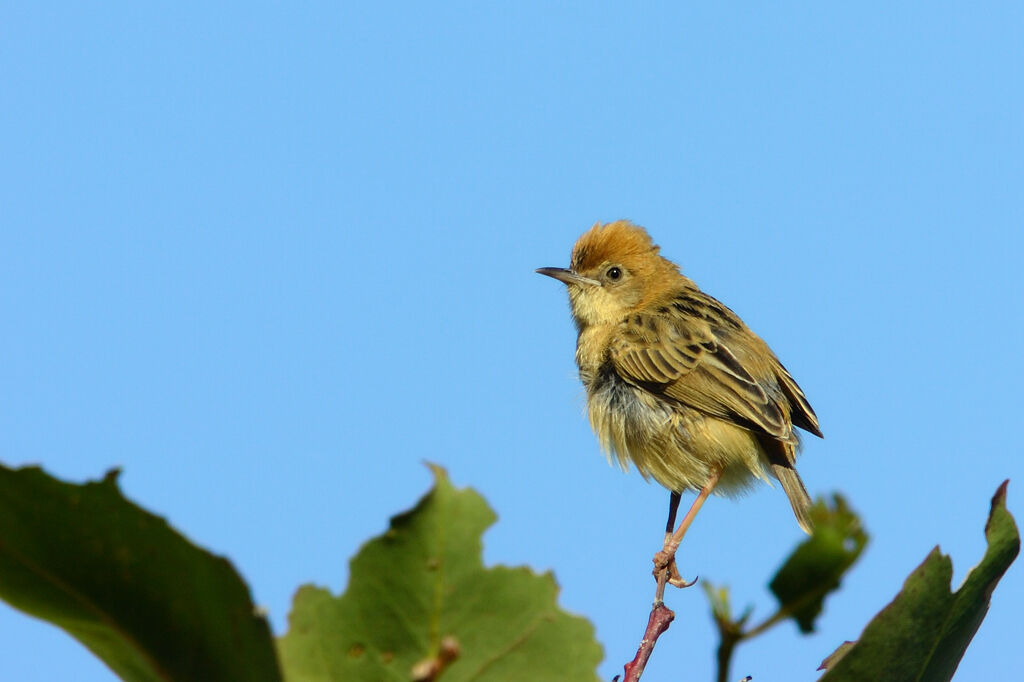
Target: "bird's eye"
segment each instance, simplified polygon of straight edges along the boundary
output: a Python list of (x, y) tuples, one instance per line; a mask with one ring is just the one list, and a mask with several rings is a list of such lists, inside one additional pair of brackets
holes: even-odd
[(606, 275), (610, 280), (615, 281), (619, 280), (622, 276), (622, 272), (620, 268), (615, 265), (607, 270)]

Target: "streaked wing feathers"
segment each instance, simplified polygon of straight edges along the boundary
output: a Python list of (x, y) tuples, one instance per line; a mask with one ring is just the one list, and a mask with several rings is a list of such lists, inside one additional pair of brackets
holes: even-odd
[(780, 361), (778, 365), (780, 370), (778, 374), (779, 381), (784, 392), (792, 406), (792, 418), (793, 424), (819, 437), (823, 437), (816, 414), (806, 398), (802, 390)]
[(669, 319), (654, 315), (633, 315), (625, 323), (612, 346), (612, 361), (620, 372), (642, 383), (665, 384), (673, 382), (693, 370), (706, 350), (705, 344), (714, 345), (713, 337), (709, 329), (695, 326), (691, 329), (675, 324)]
[[(715, 326), (713, 317), (689, 315), (692, 308), (701, 304), (700, 300), (687, 299), (685, 312), (676, 306), (660, 314), (653, 312), (632, 315), (624, 321), (612, 345), (611, 360), (620, 375), (651, 390), (711, 415), (732, 421), (786, 441), (792, 437), (787, 415), (761, 382), (773, 381), (774, 377), (754, 377), (725, 343), (738, 321), (726, 320)], [(777, 385), (773, 394), (780, 397)], [(789, 386), (783, 390), (789, 396)], [(722, 308), (713, 311), (722, 314)]]

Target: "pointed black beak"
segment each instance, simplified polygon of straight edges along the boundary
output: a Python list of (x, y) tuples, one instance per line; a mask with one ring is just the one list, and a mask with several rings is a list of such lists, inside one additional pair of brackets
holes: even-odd
[(543, 267), (536, 270), (537, 273), (551, 277), (560, 281), (568, 285), (572, 284), (580, 286), (587, 285), (600, 285), (598, 281), (579, 275), (571, 270), (563, 268), (551, 267)]

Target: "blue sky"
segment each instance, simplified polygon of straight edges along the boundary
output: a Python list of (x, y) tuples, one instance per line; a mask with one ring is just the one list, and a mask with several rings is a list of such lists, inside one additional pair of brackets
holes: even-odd
[[(489, 5), (461, 2), (439, 6), (275, 3), (69, 6), (9, 3), (0, 8), (0, 315), (0, 459), (9, 464), (39, 463), (59, 477), (82, 482), (118, 465), (126, 493), (201, 544), (231, 557), (282, 633), (294, 588), (307, 581), (343, 590), (350, 555), (428, 488), (427, 459), (444, 464), (455, 482), (481, 491), (501, 517), (485, 537), (485, 560), (555, 571), (565, 607), (593, 619), (607, 656), (599, 672), (609, 680), (634, 653), (650, 606), (650, 557), (660, 543), (667, 492), (607, 466), (586, 423), (573, 360), (574, 335), (562, 286), (532, 272), (538, 266), (565, 265), (575, 237), (594, 222), (627, 217), (648, 227), (665, 254), (767, 340), (807, 392), (827, 439), (808, 439), (799, 469), (813, 494), (840, 490), (862, 515), (872, 542), (809, 638), (787, 623), (739, 650), (733, 676), (813, 680), (818, 661), (860, 630), (936, 543), (953, 556), (956, 584), (983, 553), (983, 526), (991, 493), (1010, 476), (1009, 507), (1024, 519), (1019, 405), (1024, 366), (1022, 183), (1024, 179), (1024, 11), (1018, 3), (863, 3), (835, 8), (789, 3), (683, 8), (674, 3), (631, 9), (596, 3)], [(713, 499), (682, 546), (682, 572), (733, 585), (735, 603), (769, 613), (768, 577), (801, 535), (780, 489), (763, 488), (740, 500)], [(0, 679), (109, 681), (114, 677), (68, 636), (2, 606)], [(644, 679), (711, 679), (714, 639), (704, 597), (692, 590), (669, 595), (678, 619), (656, 651)], [(1023, 662), (1007, 641), (1018, 633), (1024, 581), (1015, 565), (994, 593), (992, 609), (961, 666), (961, 679), (996, 679)]]

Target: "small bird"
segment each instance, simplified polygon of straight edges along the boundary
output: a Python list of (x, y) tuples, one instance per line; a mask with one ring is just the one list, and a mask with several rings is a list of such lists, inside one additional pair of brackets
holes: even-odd
[(687, 516), (690, 520), (711, 490), (728, 494), (740, 493), (756, 480), (779, 480), (802, 530), (811, 533), (810, 498), (794, 467), (799, 441), (794, 425), (821, 437), (817, 418), (799, 386), (765, 343), (727, 307), (702, 291), (673, 263), (662, 256), (646, 231), (628, 220), (595, 225), (581, 236), (573, 248), (570, 268), (539, 268), (537, 272), (565, 282), (578, 335), (576, 357), (580, 378), (586, 390), (589, 420), (604, 450), (626, 470), (630, 461), (645, 478), (652, 478), (672, 492), (668, 533), (672, 530), (680, 493), (688, 489), (702, 493)]

